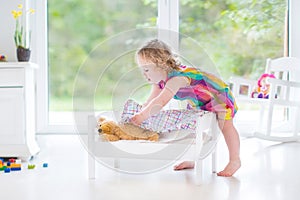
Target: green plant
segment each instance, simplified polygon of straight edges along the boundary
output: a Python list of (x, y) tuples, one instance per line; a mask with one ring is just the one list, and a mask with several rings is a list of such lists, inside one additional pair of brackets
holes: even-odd
[[(22, 48), (29, 49), (30, 45), (31, 37), (31, 30), (27, 30), (27, 28), (26, 24), (27, 20), (25, 19), (27, 15), (31, 15), (35, 13), (35, 10), (31, 8), (28, 10), (24, 11), (23, 12), (24, 8), (22, 4), (20, 4), (17, 6), (18, 10), (13, 10), (12, 13), (13, 16), (16, 21), (16, 27), (14, 35), (14, 38), (15, 44), (17, 48), (21, 47)], [(22, 17), (25, 16), (25, 18)]]

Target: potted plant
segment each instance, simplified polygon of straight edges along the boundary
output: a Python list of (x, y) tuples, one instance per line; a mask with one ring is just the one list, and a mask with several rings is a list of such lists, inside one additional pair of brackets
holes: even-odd
[(35, 13), (35, 10), (31, 8), (29, 10), (23, 11), (24, 9), (22, 4), (19, 4), (17, 8), (19, 8), (17, 10), (13, 10), (12, 13), (13, 16), (16, 21), (16, 28), (14, 34), (14, 38), (15, 44), (17, 48), (17, 57), (18, 61), (25, 61), (25, 62), (29, 61), (30, 57), (30, 50), (31, 34), (31, 30), (28, 30), (28, 29), (26, 25), (27, 22), (26, 17)]

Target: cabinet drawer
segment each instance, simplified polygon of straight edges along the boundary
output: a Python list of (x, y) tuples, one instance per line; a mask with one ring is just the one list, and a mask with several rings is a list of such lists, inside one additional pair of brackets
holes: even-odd
[(20, 69), (0, 69), (0, 87), (7, 86), (23, 86), (24, 84), (24, 69), (22, 68), (18, 68)]
[(0, 88), (0, 144), (8, 144), (12, 145), (21, 144), (25, 144), (25, 116), (24, 93), (24, 88)]

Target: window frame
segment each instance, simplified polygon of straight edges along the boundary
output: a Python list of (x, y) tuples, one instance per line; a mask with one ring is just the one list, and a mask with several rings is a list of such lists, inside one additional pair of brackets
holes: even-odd
[[(47, 9), (47, 4), (48, 0), (40, 1), (41, 0), (30, 1), (34, 4), (37, 11), (34, 20), (35, 25), (32, 31), (32, 34), (35, 39), (32, 43), (32, 49), (34, 53), (31, 61), (38, 64), (39, 68), (36, 73), (36, 111), (36, 129), (38, 134), (64, 134), (69, 133), (73, 134), (77, 129), (75, 125), (49, 124), (49, 112), (48, 108), (49, 102), (48, 79), (49, 74), (48, 65), (48, 33), (47, 26), (48, 22)], [(179, 0), (158, 0), (158, 22), (157, 26), (159, 30), (169, 30), (178, 34), (167, 35), (162, 32), (158, 32), (158, 37), (172, 42), (174, 47), (178, 47), (179, 14)], [(288, 8), (289, 12), (288, 14), (289, 18), (288, 25), (288, 55), (300, 58), (300, 25), (297, 26), (297, 19), (300, 19), (300, 8), (300, 1), (294, 0), (288, 0)]]

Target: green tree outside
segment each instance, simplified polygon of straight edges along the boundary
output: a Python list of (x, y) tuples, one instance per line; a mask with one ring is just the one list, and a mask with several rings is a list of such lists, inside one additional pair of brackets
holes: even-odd
[[(283, 0), (200, 0), (180, 0), (180, 32), (198, 41), (207, 50), (225, 81), (234, 74), (256, 79), (263, 71), (266, 58), (272, 58), (283, 56), (285, 17), (287, 2)], [(74, 80), (79, 68), (94, 47), (108, 38), (116, 34), (127, 30), (144, 27), (155, 27), (157, 19), (157, 0), (110, 1), (106, 0), (101, 1), (93, 0), (70, 0), (62, 2), (57, 0), (49, 0), (48, 4), (49, 26), (49, 71), (50, 111), (65, 111), (72, 110), (72, 100)], [(103, 83), (105, 88), (97, 98), (98, 109), (111, 109), (106, 105), (112, 90), (111, 85), (116, 81), (118, 72), (110, 71)], [(124, 71), (135, 67), (133, 56), (126, 56), (124, 62)], [(85, 77), (87, 81), (89, 73), (96, 73), (91, 69)], [(138, 94), (138, 98), (145, 98), (144, 94)], [(95, 63), (96, 66), (101, 66), (101, 63)]]

